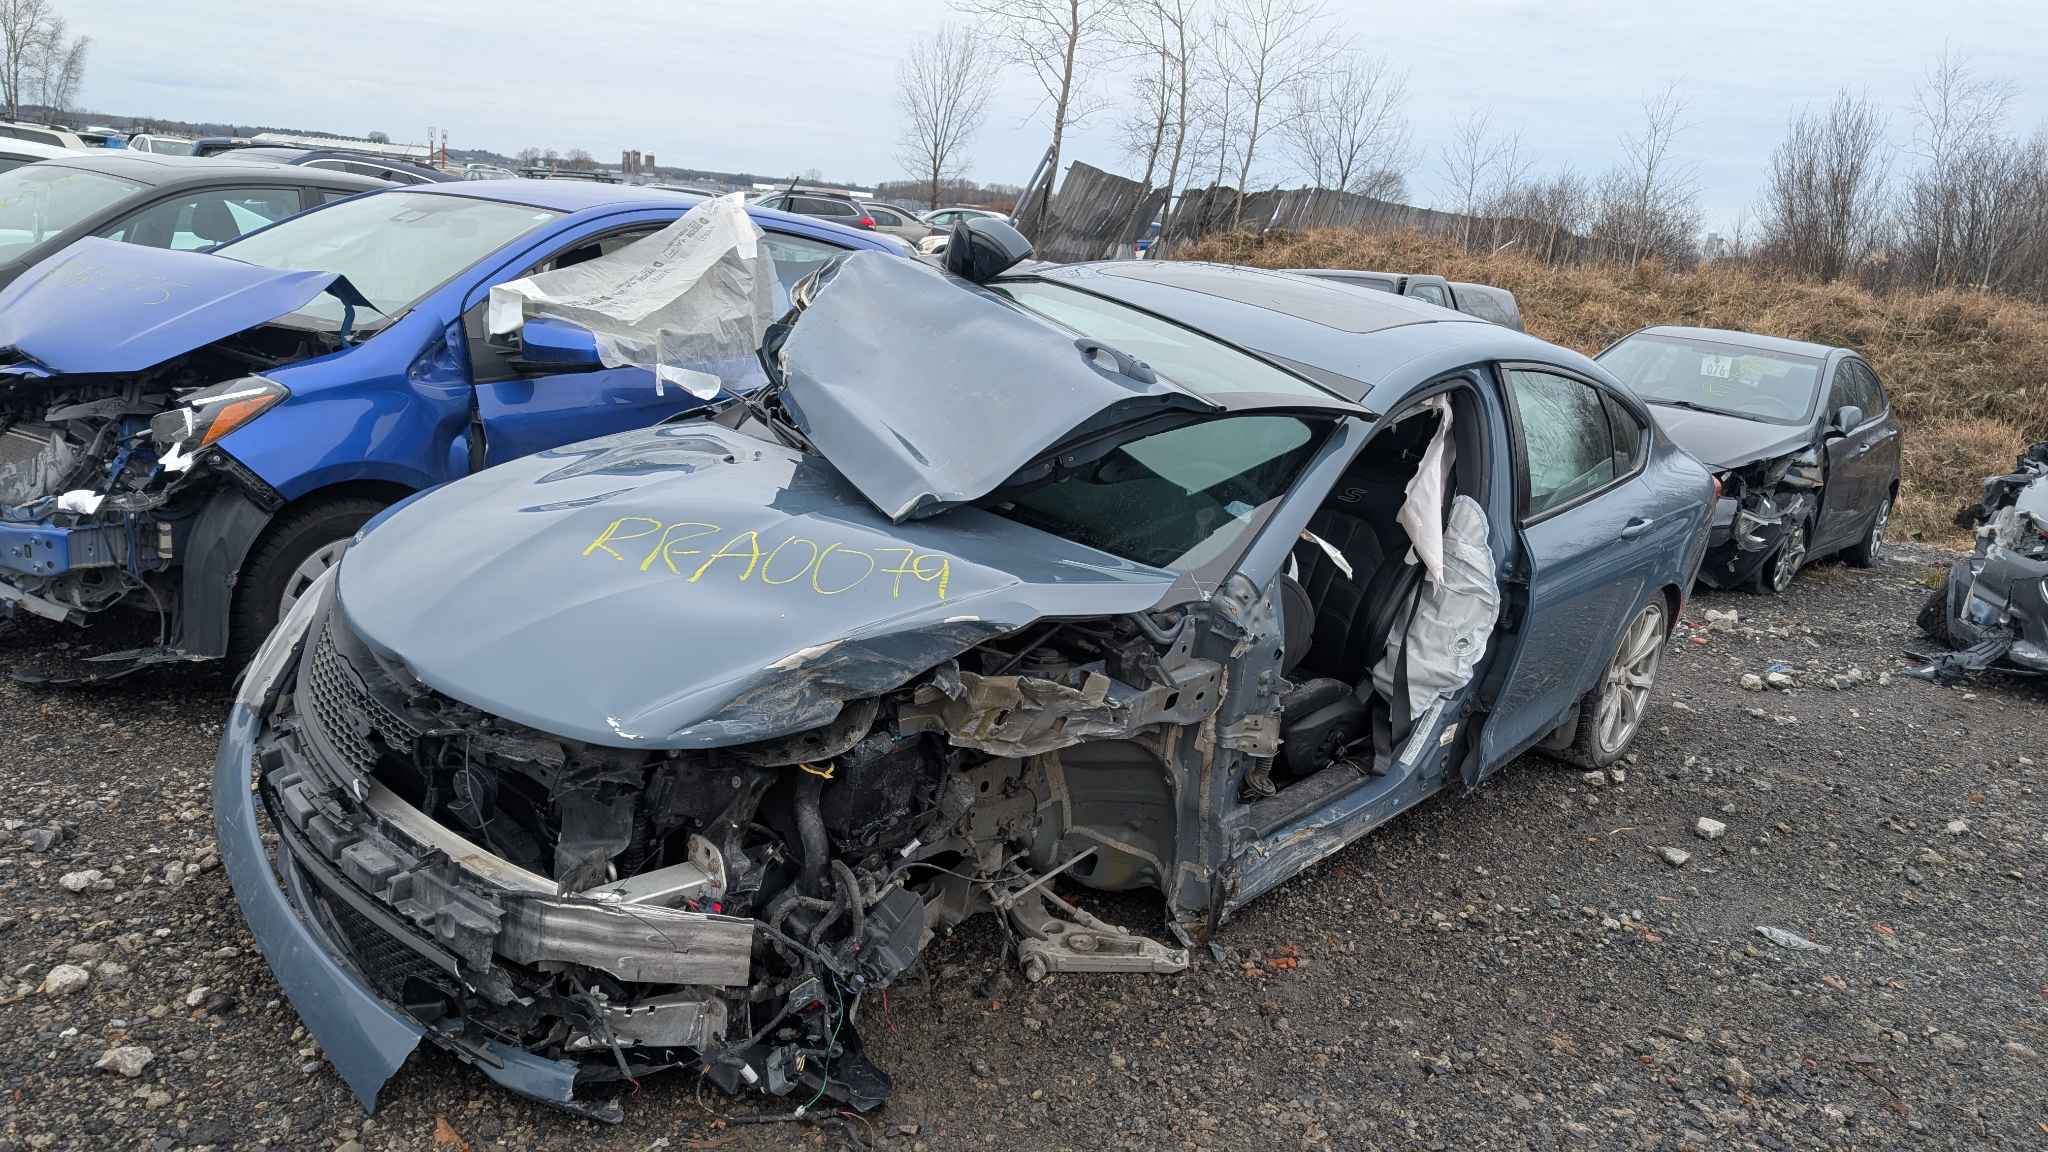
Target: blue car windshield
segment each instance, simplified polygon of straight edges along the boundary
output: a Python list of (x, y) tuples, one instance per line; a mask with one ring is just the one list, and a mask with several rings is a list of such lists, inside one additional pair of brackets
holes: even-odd
[(1816, 398), (1822, 363), (1820, 359), (1686, 337), (1640, 334), (1627, 338), (1600, 355), (1599, 362), (1650, 404), (1696, 408), (1766, 423), (1800, 425), (1810, 418)]
[[(385, 324), (441, 285), (515, 239), (558, 218), (559, 213), (533, 207), (459, 196), (392, 191), (351, 199), (297, 216), (215, 250), (220, 255), (268, 268), (340, 273), (377, 308), (379, 315), (357, 315), (357, 326), (367, 329)], [(337, 330), (343, 321), (344, 307), (333, 295), (323, 294), (293, 315), (317, 326)]]

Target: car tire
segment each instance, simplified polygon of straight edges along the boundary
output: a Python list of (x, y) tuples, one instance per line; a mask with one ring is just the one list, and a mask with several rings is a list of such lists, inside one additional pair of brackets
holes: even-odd
[(1842, 553), (1850, 565), (1860, 568), (1869, 568), (1881, 557), (1889, 524), (1893, 498), (1889, 495), (1877, 511), (1864, 537), (1855, 545)]
[(1803, 521), (1792, 526), (1778, 546), (1758, 568), (1751, 579), (1750, 589), (1758, 594), (1779, 595), (1787, 590), (1808, 558), (1811, 535), (1809, 525)]
[(1605, 768), (1621, 759), (1641, 729), (1670, 629), (1668, 602), (1660, 595), (1649, 600), (1618, 636), (1615, 650), (1598, 683), (1579, 703), (1577, 731), (1568, 747), (1557, 755), (1582, 768)]
[(244, 563), (236, 584), (229, 636), (229, 656), (238, 663), (246, 661), (280, 620), (286, 602), (318, 573), (312, 569), (331, 566), (349, 539), (386, 504), (370, 498), (347, 497), (323, 501), (285, 513), (268, 526)]

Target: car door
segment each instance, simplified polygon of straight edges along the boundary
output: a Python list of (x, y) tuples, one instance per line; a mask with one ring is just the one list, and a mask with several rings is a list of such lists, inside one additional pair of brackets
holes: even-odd
[(1520, 583), (1523, 603), (1506, 657), (1511, 661), (1483, 729), (1482, 762), (1492, 766), (1541, 739), (1566, 716), (1611, 657), (1619, 631), (1640, 604), (1659, 556), (1681, 544), (1688, 527), (1684, 516), (1661, 510), (1643, 475), (1650, 442), (1648, 419), (1633, 403), (1559, 367), (1540, 364), (1514, 364), (1500, 369), (1512, 416), (1519, 523), (1517, 564), (1510, 579)]
[(1826, 468), (1820, 515), (1813, 529), (1810, 551), (1816, 555), (1855, 541), (1867, 514), (1873, 507), (1871, 495), (1872, 450), (1879, 420), (1863, 414), (1854, 427), (1842, 428), (1838, 417), (1844, 406), (1862, 407), (1861, 383), (1856, 374), (1854, 358), (1838, 359), (1830, 376), (1819, 423)]
[[(657, 392), (652, 371), (634, 366), (563, 371), (536, 368), (521, 361), (517, 340), (490, 340), (487, 322), (489, 286), (478, 287), (462, 317), (484, 444), (483, 461), (488, 466), (555, 446), (650, 425), (676, 413), (703, 405), (701, 400), (673, 385)], [(493, 279), (498, 284), (614, 251), (665, 226), (674, 218), (652, 219), (638, 213), (633, 220), (594, 229), (558, 245), (547, 258)], [(774, 258), (782, 295), (778, 307), (787, 307), (787, 291), (798, 279), (843, 250), (814, 238), (767, 231), (763, 243)]]

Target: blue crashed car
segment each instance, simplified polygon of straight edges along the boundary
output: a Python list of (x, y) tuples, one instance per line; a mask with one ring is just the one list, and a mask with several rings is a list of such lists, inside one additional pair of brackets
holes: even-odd
[[(903, 975), (934, 935), (981, 911), (1005, 918), (1023, 973), (1172, 972), (1236, 908), (1442, 789), (1468, 787), (1534, 746), (1598, 767), (1620, 758), (1644, 723), (1663, 646), (1701, 563), (1715, 484), (1619, 382), (1585, 357), (1446, 309), (1282, 273), (1176, 262), (1028, 266), (1013, 230), (967, 225), (948, 238), (948, 276), (925, 264), (854, 253), (805, 280), (762, 348), (769, 386), (703, 413), (534, 455), (422, 495), (376, 521), (306, 593), (250, 665), (217, 757), (215, 833), (253, 937), (330, 1061), (367, 1106), (422, 1039), (450, 1049), (500, 1084), (558, 1105), (616, 1119), (607, 1087), (666, 1068), (695, 1068), (724, 1090), (784, 1096), (787, 1107), (876, 1106), (891, 1081), (861, 1054), (858, 1003)], [(1058, 897), (1052, 878), (1100, 889), (1157, 891), (1181, 948), (1125, 931)]]
[[(658, 389), (646, 368), (602, 368), (589, 334), (555, 323), (531, 325), (523, 345), (490, 339), (485, 320), (492, 285), (593, 258), (663, 228), (695, 204), (696, 198), (653, 190), (565, 181), (498, 181), (406, 188), (341, 200), (203, 253), (163, 251), (86, 239), (0, 291), (0, 610), (82, 622), (119, 604), (142, 605), (162, 622), (158, 648), (119, 656), (119, 669), (151, 661), (245, 654), (368, 517), (411, 493), (547, 447), (650, 424), (702, 401), (674, 388)], [(785, 285), (846, 250), (904, 251), (894, 240), (795, 215), (753, 211)]]

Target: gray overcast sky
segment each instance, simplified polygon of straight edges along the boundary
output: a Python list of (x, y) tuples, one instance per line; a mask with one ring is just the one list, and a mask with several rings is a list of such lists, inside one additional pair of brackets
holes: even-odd
[[(523, 0), (350, 0), (267, 0), (259, 5), (210, 0), (59, 0), (74, 29), (95, 39), (81, 101), (91, 110), (182, 119), (266, 123), (420, 141), (429, 125), (447, 129), (454, 147), (587, 149), (603, 160), (635, 146), (668, 164), (782, 174), (815, 167), (834, 179), (867, 182), (898, 176), (895, 68), (910, 44), (949, 16), (944, 0), (781, 0), (773, 5), (688, 2), (582, 5)], [(1754, 200), (1764, 163), (1794, 106), (1824, 102), (1842, 85), (1866, 91), (1892, 112), (1895, 141), (1911, 140), (1905, 111), (1916, 78), (1945, 41), (1982, 71), (2018, 84), (2012, 128), (2028, 133), (2048, 119), (2048, 0), (1983, 0), (1945, 5), (1887, 0), (1669, 2), (1665, 0), (1439, 0), (1426, 4), (1331, 0), (1337, 31), (1410, 71), (1409, 113), (1422, 156), (1410, 177), (1411, 199), (1428, 204), (1439, 192), (1437, 148), (1454, 122), (1475, 109), (1491, 109), (1496, 125), (1519, 128), (1543, 170), (1568, 163), (1591, 175), (1609, 164), (1645, 93), (1677, 80), (1692, 104), (1681, 157), (1697, 166), (1708, 229), (1724, 229)], [(986, 126), (974, 143), (971, 177), (1021, 183), (1046, 143), (1029, 78), (1006, 74)], [(1071, 136), (1067, 157), (1122, 168), (1110, 109)], [(1093, 79), (1104, 95), (1121, 96), (1125, 79), (1110, 73)]]

